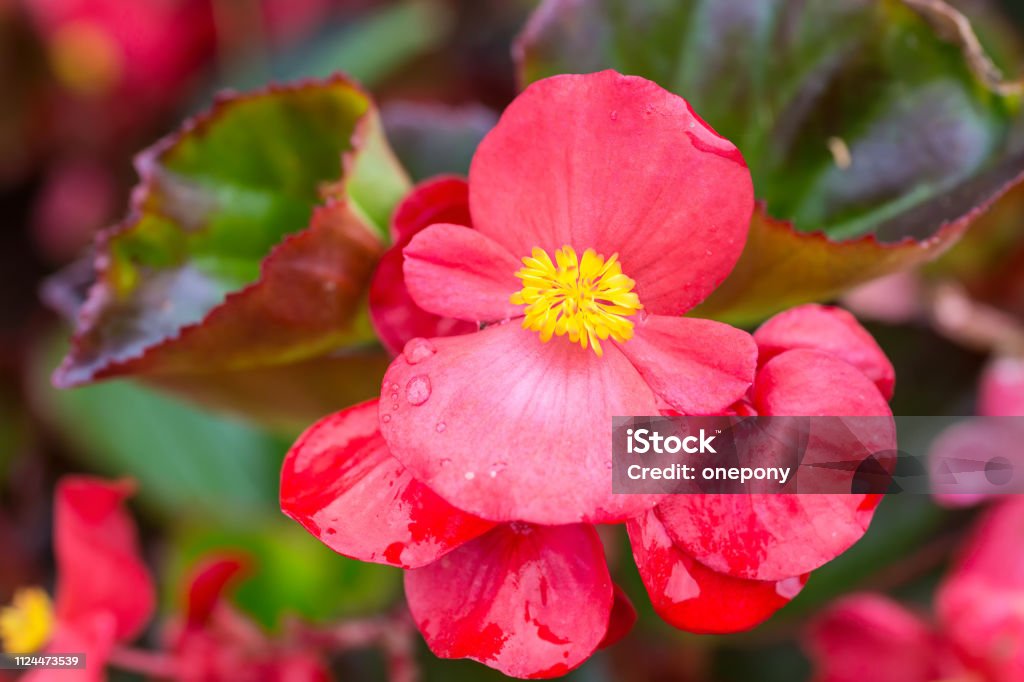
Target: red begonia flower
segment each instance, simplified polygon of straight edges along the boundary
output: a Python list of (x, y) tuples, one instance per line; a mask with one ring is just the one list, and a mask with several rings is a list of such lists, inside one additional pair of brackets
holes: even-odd
[(871, 594), (857, 594), (845, 598), (832, 605), (812, 624), (807, 637), (807, 647), (816, 669), (815, 682), (931, 682), (942, 679), (955, 679), (956, 663), (943, 654), (940, 638), (924, 621), (887, 597)]
[(428, 566), (405, 572), (405, 588), (410, 611), (433, 653), (443, 658), (470, 658), (515, 677), (535, 679), (563, 675), (586, 660), (608, 634), (614, 595), (600, 540), (592, 525), (539, 526), (518, 522), (501, 525)]
[(474, 230), (455, 224), (434, 224), (416, 235), (404, 250), (406, 283), (417, 305), (434, 314), (486, 325), (480, 332), (428, 341), (413, 340), (387, 371), (381, 394), (381, 429), (392, 453), (416, 477), (459, 508), (494, 521), (520, 520), (549, 524), (621, 521), (654, 506), (657, 496), (612, 495), (609, 480), (612, 415), (657, 414), (660, 400), (685, 413), (718, 413), (744, 395), (753, 377), (757, 350), (748, 334), (722, 324), (678, 317), (706, 297), (728, 275), (744, 244), (753, 202), (750, 175), (738, 151), (696, 116), (685, 101), (645, 79), (609, 72), (558, 76), (533, 83), (513, 102), (476, 151), (470, 170), (469, 195)]
[(296, 646), (284, 646), (269, 640), (257, 625), (230, 607), (223, 599), (224, 592), (242, 573), (247, 562), (235, 556), (211, 556), (202, 561), (192, 572), (186, 583), (186, 611), (183, 623), (172, 628), (168, 637), (173, 656), (175, 679), (185, 682), (206, 682), (210, 680), (287, 680), (291, 682), (328, 682), (330, 677), (323, 663), (313, 651)]
[(1024, 678), (1024, 596), (1024, 500), (1018, 497), (1009, 497), (990, 509), (977, 527), (955, 566), (939, 589), (936, 600), (936, 612), (943, 631), (966, 666), (991, 682), (1016, 682)]
[(291, 448), (283, 464), (280, 491), (281, 509), (328, 546), (341, 554), (362, 560), (410, 568), (426, 565), (461, 544), (487, 531), (494, 525), (454, 508), (409, 474), (405, 467), (389, 453), (379, 431), (377, 400), (371, 400), (320, 420), (306, 431)]
[(627, 523), (634, 559), (656, 612), (669, 624), (687, 631), (705, 633), (729, 633), (748, 629), (760, 623), (791, 600), (803, 587), (807, 577), (794, 577), (776, 581), (758, 581), (732, 577), (709, 569), (675, 546), (654, 510)]
[(372, 279), (369, 292), (370, 316), (382, 344), (394, 354), (398, 354), (407, 342), (416, 337), (434, 337), (466, 333), (477, 330), (477, 324), (435, 315), (418, 306), (412, 299), (406, 286), (403, 268), (403, 251), (413, 237), (431, 224), (446, 223), (470, 227), (468, 183), (459, 177), (442, 177), (427, 180), (416, 186), (398, 206), (392, 219), (391, 230), (393, 245), (382, 257)]
[[(138, 636), (153, 614), (155, 606), (155, 590), (151, 576), (140, 555), (135, 525), (122, 506), (134, 487), (128, 481), (110, 482), (83, 476), (68, 476), (58, 483), (55, 501), (54, 544), (57, 574), (55, 614), (55, 631), (47, 649), (56, 653), (83, 652), (89, 664), (85, 670), (61, 673), (83, 680), (102, 680), (106, 661), (115, 645), (132, 640)], [(57, 675), (55, 671), (35, 671), (26, 676), (27, 681), (41, 682)]]

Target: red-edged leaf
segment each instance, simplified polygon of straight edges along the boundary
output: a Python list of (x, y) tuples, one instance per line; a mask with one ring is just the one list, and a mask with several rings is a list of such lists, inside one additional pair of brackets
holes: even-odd
[(707, 122), (741, 149), (754, 178), (755, 194), (768, 205), (752, 223), (751, 236), (735, 272), (696, 314), (750, 323), (799, 303), (828, 299), (858, 283), (935, 258), (956, 239), (979, 211), (1022, 177), (1024, 157), (1010, 139), (1015, 96), (985, 67), (968, 21), (940, 3), (866, 2), (751, 3), (746, 0), (643, 2), (545, 0), (535, 12), (515, 47), (523, 83), (560, 73), (584, 73), (608, 68), (648, 78), (686, 98)]
[(73, 347), (54, 378), (59, 385), (69, 386), (123, 374), (201, 374), (291, 363), (372, 337), (360, 315), (370, 274), (382, 250), (381, 240), (390, 211), (408, 185), (382, 137), (377, 116), (368, 95), (342, 77), (220, 98), (211, 111), (185, 124), (181, 130), (140, 155), (137, 165), (142, 180), (133, 196), (131, 216), (98, 238), (95, 281), (78, 313)]

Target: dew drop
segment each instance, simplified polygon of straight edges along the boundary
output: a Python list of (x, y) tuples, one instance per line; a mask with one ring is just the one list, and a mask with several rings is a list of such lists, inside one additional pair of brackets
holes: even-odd
[(446, 429), (446, 424), (443, 422), (438, 422), (435, 428), (437, 433), (443, 433)]
[(392, 401), (391, 407), (392, 411), (397, 411), (399, 407), (399, 405), (397, 401), (393, 402)]
[(408, 363), (412, 365), (418, 364), (432, 356), (436, 353), (436, 349), (431, 342), (423, 338), (414, 338), (407, 343), (403, 350), (403, 354)]
[(381, 419), (383, 423), (387, 423), (391, 421), (391, 416), (386, 414), (382, 415)]
[(391, 386), (391, 390), (394, 391), (398, 391), (399, 387), (400, 386), (396, 383), (392, 383)]
[(613, 110), (610, 114), (610, 119), (613, 121), (617, 120), (618, 116), (618, 114), (617, 110)]
[(696, 123), (695, 122), (691, 122), (690, 121), (689, 126), (691, 129), (696, 127)]
[(471, 471), (467, 472), (464, 474), (466, 480), (473, 480), (475, 477), (475, 473)]
[(410, 379), (406, 387), (406, 398), (410, 404), (416, 406), (421, 405), (427, 401), (431, 394), (431, 386), (429, 378), (424, 375), (419, 375)]
[(395, 391), (391, 393), (391, 400), (397, 402), (399, 396), (397, 392), (398, 391)]

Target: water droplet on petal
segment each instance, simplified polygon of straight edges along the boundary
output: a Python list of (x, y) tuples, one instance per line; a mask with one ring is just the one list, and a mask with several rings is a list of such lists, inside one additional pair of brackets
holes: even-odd
[(392, 401), (391, 407), (392, 411), (397, 411), (399, 407), (399, 405), (397, 401), (393, 402)]
[(618, 116), (618, 114), (617, 110), (613, 110), (610, 114), (610, 119), (613, 121), (617, 120)]
[(470, 471), (466, 472), (464, 476), (465, 476), (466, 480), (473, 480), (475, 477), (475, 473)]
[(391, 395), (391, 400), (393, 401), (397, 401), (399, 397), (397, 391), (393, 391)]
[(416, 406), (421, 405), (427, 401), (431, 394), (431, 386), (429, 378), (424, 375), (419, 375), (410, 379), (406, 387), (406, 398), (410, 404)]
[(390, 422), (391, 418), (391, 416), (386, 414), (381, 417), (382, 423), (386, 423)]
[(496, 470), (492, 470), (489, 472), (489, 476), (492, 478), (496, 478), (498, 472)]
[(403, 354), (408, 363), (414, 365), (422, 362), (436, 353), (436, 349), (431, 342), (423, 338), (414, 338), (407, 343), (403, 350)]
[(438, 422), (436, 426), (436, 432), (439, 433), (443, 433), (446, 429), (446, 424), (443, 422)]

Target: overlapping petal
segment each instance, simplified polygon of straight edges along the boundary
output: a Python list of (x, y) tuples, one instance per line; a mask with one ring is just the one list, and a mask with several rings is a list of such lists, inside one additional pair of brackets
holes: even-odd
[(673, 408), (683, 414), (712, 414), (720, 412), (743, 396), (753, 381), (757, 360), (757, 347), (750, 335), (731, 326), (709, 320), (652, 315), (637, 323), (633, 338), (619, 345), (621, 351), (633, 364), (650, 387)]
[(67, 477), (58, 484), (55, 506), (55, 550), (58, 578), (56, 593), (56, 615), (62, 627), (76, 629), (78, 623), (93, 623), (97, 617), (112, 620), (112, 637), (120, 642), (136, 637), (151, 617), (155, 607), (155, 590), (151, 574), (141, 558), (135, 525), (123, 507), (123, 502), (134, 488), (130, 482), (108, 482), (86, 477)]
[(378, 428), (378, 401), (372, 400), (322, 419), (305, 432), (290, 450), (283, 465), (280, 492), (282, 510), (334, 551), (357, 559), (406, 567), (417, 567), (431, 562), (461, 544), (489, 530), (493, 525), (453, 507), (416, 479), (390, 454)]
[[(841, 554), (865, 533), (880, 497), (873, 494), (805, 494), (791, 495), (753, 494), (749, 495), (674, 495), (659, 505), (657, 511), (674, 543), (712, 570), (744, 579), (770, 581), (808, 573)], [(895, 432), (888, 405), (872, 381), (852, 365), (816, 350), (793, 350), (782, 353), (762, 367), (755, 381), (752, 401), (758, 415), (879, 417), (864, 421), (851, 420), (853, 428), (810, 426), (807, 452), (823, 452), (826, 456), (865, 459), (875, 453), (890, 453), (895, 450)], [(853, 485), (856, 466), (832, 475), (845, 475)]]
[(941, 679), (953, 679), (951, 670), (939, 659), (936, 636), (921, 619), (897, 603), (881, 595), (858, 594), (847, 597), (831, 606), (810, 628), (807, 639), (811, 656), (816, 665), (815, 682), (860, 682), (867, 680), (882, 682), (930, 682)]
[(625, 273), (636, 280), (638, 294), (649, 313), (679, 315), (705, 298), (729, 273), (743, 248), (753, 207), (753, 190), (749, 172), (738, 150), (694, 114), (685, 100), (642, 78), (606, 71), (594, 74), (557, 76), (533, 83), (509, 105), (495, 128), (481, 142), (470, 169), (470, 203), (475, 228), (501, 244), (516, 257), (528, 256), (536, 246), (550, 253), (567, 244), (581, 251), (591, 247), (606, 258), (617, 252)]
[(601, 649), (613, 646), (629, 634), (637, 620), (638, 616), (636, 610), (628, 596), (622, 588), (616, 584), (613, 588), (613, 603), (607, 631), (599, 645)]
[(511, 303), (509, 299), (523, 284), (513, 275), (519, 267), (519, 261), (496, 241), (475, 230), (452, 224), (437, 224), (431, 226), (413, 238), (404, 251), (404, 272), (409, 291), (414, 301), (422, 308), (437, 315), (475, 322), (492, 322), (522, 315), (522, 308)]
[(470, 226), (468, 186), (465, 180), (452, 176), (440, 176), (417, 185), (397, 207), (391, 223), (393, 246), (384, 253), (372, 277), (369, 293), (370, 317), (381, 341), (394, 355), (400, 352), (405, 343), (413, 338), (443, 336), (470, 332), (478, 328), (475, 324), (436, 315), (420, 308), (413, 300), (406, 286), (403, 268), (404, 259), (403, 250), (413, 237), (431, 224), (442, 223)]
[(747, 580), (728, 576), (706, 568), (675, 546), (658, 515), (652, 511), (626, 522), (635, 561), (656, 612), (668, 623), (683, 630), (702, 633), (726, 633), (746, 630), (762, 622), (791, 600), (803, 587), (806, 577), (791, 577), (775, 581)]
[(781, 353), (800, 348), (818, 350), (844, 360), (859, 369), (874, 382), (886, 399), (892, 398), (895, 381), (895, 371), (890, 361), (874, 339), (857, 321), (850, 313), (837, 307), (809, 304), (794, 308), (774, 316), (764, 323), (753, 335), (759, 350), (759, 363), (763, 365)]
[(594, 528), (586, 525), (544, 526), (517, 523), (501, 525), (431, 565), (406, 572), (405, 585), (410, 611), (433, 653), (444, 658), (471, 658), (512, 676), (524, 678), (547, 678), (565, 674), (588, 658), (607, 634), (613, 601), (613, 590), (600, 541)]
[(393, 455), (418, 479), (459, 508), (494, 521), (520, 520), (549, 524), (621, 521), (654, 506), (657, 495), (613, 495), (611, 488), (611, 415), (658, 414), (654, 393), (618, 349), (611, 345), (602, 357), (566, 342), (539, 343), (534, 333), (513, 322), (490, 326), (479, 333), (417, 342), (392, 363), (383, 381), (381, 404), (381, 430)]

